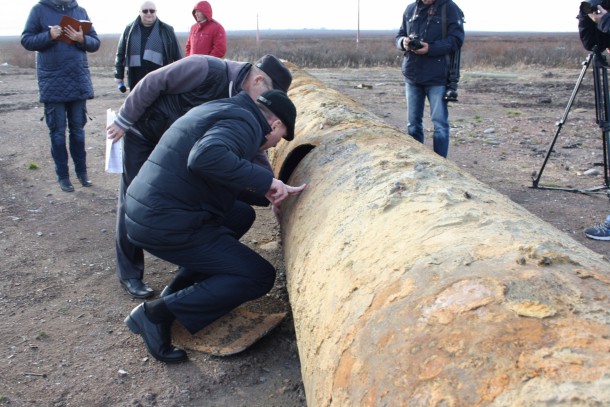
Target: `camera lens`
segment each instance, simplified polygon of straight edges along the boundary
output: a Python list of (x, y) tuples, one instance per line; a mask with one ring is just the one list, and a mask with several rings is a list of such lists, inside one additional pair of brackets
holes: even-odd
[(603, 7), (602, 3), (605, 3), (601, 0), (586, 0), (581, 2), (580, 6), (580, 10), (582, 14), (588, 14), (595, 13), (598, 11), (597, 6), (600, 5)]

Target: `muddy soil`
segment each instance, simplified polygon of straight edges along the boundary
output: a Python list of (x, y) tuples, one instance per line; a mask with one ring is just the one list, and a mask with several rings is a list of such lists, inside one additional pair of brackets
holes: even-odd
[[(42, 119), (42, 105), (38, 103), (35, 70), (2, 65), (0, 73), (0, 247), (4, 257), (0, 267), (0, 406), (305, 406), (306, 401), (301, 380), (298, 350), (290, 315), (275, 330), (246, 351), (230, 357), (217, 357), (190, 351), (188, 363), (172, 366), (157, 362), (149, 356), (139, 336), (131, 334), (122, 321), (137, 303), (119, 287), (114, 268), (114, 231), (119, 175), (104, 173), (104, 157), (106, 108), (118, 109), (124, 96), (117, 91), (108, 70), (92, 69), (96, 98), (88, 103), (87, 148), (91, 189), (76, 185), (73, 193), (61, 192), (55, 179), (46, 126)], [(604, 175), (602, 134), (596, 120), (592, 78), (587, 75), (559, 135), (554, 149), (539, 181), (539, 185), (584, 190), (595, 189), (596, 194), (532, 188), (532, 175), (538, 173), (574, 88), (581, 68), (570, 70), (535, 70), (464, 72), (459, 101), (451, 105), (452, 135), (448, 159), (500, 192), (592, 250), (607, 255), (609, 243), (586, 239), (581, 230), (602, 221), (609, 209)], [(309, 70), (312, 74), (363, 105), (403, 132), (406, 127), (404, 91), (401, 75), (397, 67), (353, 70)], [(279, 271), (276, 286), (265, 300), (279, 309), (289, 310), (279, 229), (269, 209), (257, 209), (257, 222), (243, 240), (275, 264)], [(148, 255), (145, 279), (159, 293), (177, 268)]]

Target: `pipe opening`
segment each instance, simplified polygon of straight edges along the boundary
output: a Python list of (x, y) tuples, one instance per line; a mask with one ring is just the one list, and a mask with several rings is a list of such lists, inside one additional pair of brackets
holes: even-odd
[(313, 150), (317, 146), (310, 144), (303, 144), (291, 151), (283, 162), (279, 172), (278, 179), (287, 184), (290, 177), (300, 162), (309, 152)]

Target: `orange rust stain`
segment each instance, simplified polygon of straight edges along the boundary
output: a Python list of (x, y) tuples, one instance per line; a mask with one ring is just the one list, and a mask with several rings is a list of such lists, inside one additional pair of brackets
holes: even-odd
[(356, 361), (350, 352), (344, 352), (340, 360), (334, 375), (334, 388), (347, 388), (350, 386), (352, 379), (352, 374), (354, 366)]
[(481, 399), (486, 402), (490, 402), (494, 400), (497, 396), (503, 393), (510, 384), (510, 377), (506, 374), (500, 374), (484, 382), (482, 386), (478, 391)]

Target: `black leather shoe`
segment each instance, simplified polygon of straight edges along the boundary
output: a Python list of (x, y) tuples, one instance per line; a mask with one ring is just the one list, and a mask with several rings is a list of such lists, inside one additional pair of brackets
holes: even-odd
[(81, 175), (77, 175), (77, 177), (83, 187), (89, 187), (93, 185), (92, 181), (89, 178), (87, 174), (79, 174)]
[(135, 298), (142, 299), (149, 298), (154, 294), (154, 290), (147, 285), (141, 279), (134, 278), (130, 279), (120, 279), (120, 282), (123, 287), (129, 294)]
[(170, 295), (174, 293), (175, 292), (168, 287), (170, 286), (165, 286), (163, 290), (161, 291), (160, 296), (160, 297), (164, 297)]
[(127, 326), (133, 333), (141, 335), (150, 354), (157, 360), (167, 363), (178, 363), (187, 360), (187, 356), (186, 352), (173, 346), (171, 342), (170, 324), (155, 324), (149, 319), (144, 310), (144, 304), (140, 304), (132, 310), (130, 314), (124, 321)]
[(63, 178), (58, 180), (61, 190), (65, 192), (73, 192), (74, 190), (74, 188), (69, 178)]

